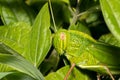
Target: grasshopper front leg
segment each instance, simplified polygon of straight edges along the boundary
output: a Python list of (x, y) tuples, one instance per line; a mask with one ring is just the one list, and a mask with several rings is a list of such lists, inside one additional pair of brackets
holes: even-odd
[(75, 66), (75, 63), (73, 63), (69, 70), (64, 78), (64, 80), (67, 80), (70, 74)]
[[(67, 80), (70, 74), (74, 68), (75, 67), (75, 63), (73, 63), (70, 68), (65, 77), (64, 76), (64, 80)], [(107, 66), (104, 65), (104, 68), (108, 73), (112, 80), (116, 80), (115, 79)], [(100, 80), (100, 74), (97, 75), (97, 80)]]

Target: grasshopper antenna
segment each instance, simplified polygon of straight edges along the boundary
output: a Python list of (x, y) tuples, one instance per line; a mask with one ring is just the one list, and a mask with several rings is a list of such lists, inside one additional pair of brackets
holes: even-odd
[(54, 31), (57, 32), (57, 30), (54, 17), (52, 8), (51, 3), (51, 1), (49, 0), (50, 11), (51, 13), (53, 23), (54, 27)]

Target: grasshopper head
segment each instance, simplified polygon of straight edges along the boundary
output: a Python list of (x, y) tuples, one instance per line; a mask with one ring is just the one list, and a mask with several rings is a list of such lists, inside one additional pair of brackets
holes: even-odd
[(65, 53), (65, 52), (67, 45), (66, 46), (67, 40), (67, 35), (68, 37), (67, 32), (67, 30), (62, 29), (58, 31), (57, 32), (54, 36), (53, 40), (53, 44), (57, 52), (61, 55), (64, 53)]

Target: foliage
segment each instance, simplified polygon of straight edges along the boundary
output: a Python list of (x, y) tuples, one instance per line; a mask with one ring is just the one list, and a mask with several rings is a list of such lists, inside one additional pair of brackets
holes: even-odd
[[(60, 56), (58, 52), (57, 53), (52, 42), (55, 36), (56, 32), (62, 29), (64, 29), (69, 30), (67, 31), (73, 30), (76, 32), (81, 32), (86, 35), (81, 35), (83, 36), (87, 35), (92, 38), (96, 41), (110, 46), (117, 47), (119, 50), (120, 44), (120, 27), (120, 22), (119, 24), (120, 18), (120, 12), (119, 8), (120, 2), (119, 0), (0, 0), (0, 55), (0, 80), (45, 80), (63, 80), (65, 76), (70, 68), (71, 63), (69, 61), (66, 57), (62, 55)], [(78, 66), (76, 66), (71, 73), (68, 78), (68, 80), (96, 80), (97, 78), (97, 72), (99, 72), (100, 71), (82, 69)], [(108, 80), (110, 79), (109, 75), (104, 74), (100, 74), (101, 76), (100, 78), (104, 80)], [(116, 54), (116, 51), (112, 51), (113, 49), (109, 50), (107, 47), (107, 52), (111, 51)], [(119, 76), (117, 73), (114, 77), (118, 80)], [(114, 71), (120, 73), (120, 72), (117, 67)], [(84, 58), (79, 57), (84, 63)], [(59, 49), (62, 47), (58, 44), (57, 44)], [(106, 50), (102, 48), (97, 49), (100, 51), (101, 49)], [(89, 56), (87, 52), (86, 54), (84, 55)], [(88, 57), (91, 59), (92, 61), (92, 57)], [(108, 62), (109, 60), (111, 58), (108, 58)], [(96, 49), (92, 49), (90, 50), (94, 50)], [(75, 49), (70, 49), (73, 50)]]

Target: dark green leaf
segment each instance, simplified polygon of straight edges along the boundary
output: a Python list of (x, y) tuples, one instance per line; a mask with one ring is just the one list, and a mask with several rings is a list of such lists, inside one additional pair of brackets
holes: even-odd
[(6, 77), (1, 80), (5, 80), (3, 79), (7, 80), (36, 80), (31, 77), (27, 75), (22, 73), (15, 72), (11, 74), (6, 76)]
[[(27, 3), (30, 4), (39, 3), (43, 2), (47, 2), (48, 0), (27, 0)], [(66, 3), (69, 4), (69, 0), (50, 0), (52, 2), (61, 2), (61, 1)]]
[[(2, 43), (0, 43), (1, 49), (2, 47), (5, 51), (4, 52), (6, 51), (6, 53), (1, 53), (0, 51), (0, 63), (5, 64), (13, 68), (14, 69), (15, 69), (32, 77), (37, 80), (44, 80), (44, 78), (37, 68), (35, 67), (29, 62), (21, 56), (16, 52), (9, 47), (5, 45)], [(7, 53), (8, 52), (10, 53)]]
[(6, 76), (15, 72), (0, 72), (0, 79), (1, 79)]
[(98, 6), (99, 0), (81, 0), (80, 3), (80, 7), (79, 5), (81, 13), (83, 11), (85, 11), (92, 7), (95, 7), (97, 4)]
[(57, 27), (60, 28), (61, 26), (66, 28), (67, 27), (69, 22), (70, 22), (71, 14), (69, 10), (67, 5), (61, 2), (54, 2), (53, 4), (52, 2), (53, 13)]
[(27, 22), (28, 24), (32, 24), (34, 20), (35, 14), (32, 9), (25, 4), (22, 0), (1, 0), (0, 3), (0, 5), (2, 5), (1, 13), (1, 17), (4, 24), (7, 25), (11, 23), (17, 22), (20, 21)]
[(59, 60), (60, 62), (60, 57), (59, 56), (55, 50), (54, 49), (51, 53), (51, 55), (41, 63), (40, 68), (40, 70), (44, 76), (45, 75), (47, 74), (51, 71), (56, 71), (56, 70), (58, 66)]

